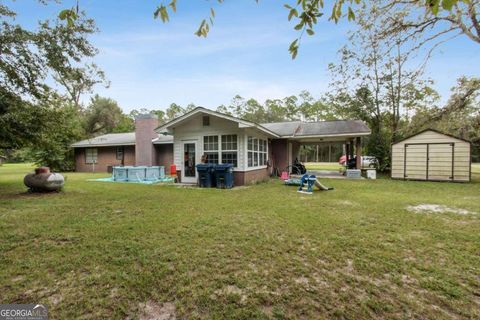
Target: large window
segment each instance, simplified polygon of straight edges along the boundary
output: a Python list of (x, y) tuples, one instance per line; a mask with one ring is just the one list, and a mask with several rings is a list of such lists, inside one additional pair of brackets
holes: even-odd
[(206, 163), (212, 163), (216, 164), (221, 163), (230, 163), (234, 165), (234, 167), (238, 167), (238, 148), (237, 135), (223, 135), (219, 136), (215, 135), (216, 136), (204, 136), (204, 153), (207, 157)]
[(97, 163), (97, 157), (98, 155), (97, 148), (88, 148), (86, 149), (85, 150), (85, 163), (88, 164), (93, 164)]
[(211, 163), (218, 164), (219, 162), (219, 154), (218, 156), (219, 149), (218, 136), (205, 136), (204, 139), (204, 153), (207, 157), (207, 163)]
[(267, 154), (267, 140), (255, 138), (256, 137), (248, 136), (247, 148), (248, 158), (248, 164), (247, 162), (248, 167), (253, 167), (262, 166), (266, 165), (268, 159)]
[(230, 163), (234, 165), (234, 167), (238, 167), (237, 150), (238, 150), (237, 145), (237, 135), (222, 135), (221, 138), (222, 144), (222, 148), (221, 155), (222, 163)]

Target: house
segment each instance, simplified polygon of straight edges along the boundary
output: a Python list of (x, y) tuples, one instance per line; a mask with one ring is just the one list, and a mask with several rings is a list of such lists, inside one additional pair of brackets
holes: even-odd
[(197, 179), (196, 164), (201, 163), (202, 155), (209, 163), (232, 163), (234, 167), (234, 185), (242, 185), (266, 179), (274, 170), (280, 172), (293, 163), (302, 145), (329, 142), (345, 143), (347, 155), (353, 158), (354, 150), (357, 157), (357, 166), (360, 167), (361, 149), (361, 138), (370, 134), (370, 130), (363, 121), (355, 120), (345, 120), (318, 122), (303, 122), (299, 121), (258, 124), (204, 108), (199, 107), (159, 127), (157, 118), (153, 115), (143, 115), (135, 119), (135, 133), (110, 134), (78, 142), (72, 145), (75, 150), (76, 171), (107, 171), (108, 167), (115, 165), (161, 165), (169, 167), (172, 163), (176, 165), (177, 175), (182, 183), (196, 183)]
[(392, 144), (392, 164), (391, 177), (394, 179), (415, 180), (436, 181), (445, 181), (468, 182), (471, 178), (471, 143), (463, 139), (442, 133), (436, 130), (428, 129)]

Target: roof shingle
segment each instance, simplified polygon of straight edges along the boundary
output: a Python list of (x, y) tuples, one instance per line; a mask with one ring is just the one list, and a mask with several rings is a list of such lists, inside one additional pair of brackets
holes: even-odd
[(336, 120), (332, 121), (312, 122), (305, 122), (297, 121), (287, 122), (265, 123), (261, 124), (261, 125), (283, 137), (291, 137), (296, 136), (300, 137), (305, 136), (342, 135), (340, 134), (366, 134), (370, 133), (370, 130), (364, 122), (360, 120)]

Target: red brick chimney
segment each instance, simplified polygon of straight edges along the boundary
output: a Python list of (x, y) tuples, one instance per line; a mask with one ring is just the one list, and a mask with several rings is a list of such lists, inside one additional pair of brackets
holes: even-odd
[(155, 164), (155, 152), (154, 147), (152, 143), (152, 139), (157, 138), (158, 134), (153, 130), (158, 127), (158, 117), (153, 114), (144, 114), (142, 115), (138, 115), (135, 119), (135, 162), (137, 166), (151, 166)]

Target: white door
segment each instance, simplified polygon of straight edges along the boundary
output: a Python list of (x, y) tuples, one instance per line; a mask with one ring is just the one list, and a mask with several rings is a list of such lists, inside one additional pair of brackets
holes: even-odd
[(198, 151), (197, 148), (197, 141), (184, 141), (183, 144), (183, 153), (181, 181), (183, 183), (197, 183), (197, 176), (196, 165), (198, 161), (197, 156)]

